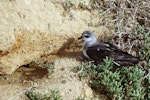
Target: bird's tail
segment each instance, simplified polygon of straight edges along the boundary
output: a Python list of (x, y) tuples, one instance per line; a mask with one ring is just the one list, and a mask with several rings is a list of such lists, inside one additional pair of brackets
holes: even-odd
[(115, 60), (114, 58), (115, 63), (114, 64), (116, 63), (120, 65), (121, 66), (127, 66), (134, 65), (140, 62), (141, 61), (143, 60), (138, 57), (135, 57), (125, 52), (122, 52), (122, 53), (115, 57)]

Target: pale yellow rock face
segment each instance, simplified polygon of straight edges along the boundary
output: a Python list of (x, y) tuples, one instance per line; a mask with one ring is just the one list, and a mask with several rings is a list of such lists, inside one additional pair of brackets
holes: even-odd
[[(90, 30), (95, 32), (98, 37), (104, 33), (109, 33), (109, 31), (105, 32), (107, 29), (101, 26), (93, 26), (98, 24), (99, 22), (98, 11), (95, 10), (91, 11), (71, 8), (69, 13), (66, 10), (62, 4), (64, 2), (59, 2), (55, 0), (10, 0), (12, 1), (6, 0), (0, 0), (0, 55), (0, 74), (10, 74), (15, 71), (18, 67), (29, 63), (37, 59), (41, 56), (45, 54), (52, 53), (57, 53), (67, 41), (72, 41), (76, 41), (78, 37), (82, 32), (86, 30)], [(75, 47), (77, 48), (73, 50), (75, 50), (80, 48)], [(70, 45), (74, 43), (75, 42), (72, 42)], [(88, 4), (88, 2), (85, 3)]]
[[(12, 48), (12, 50), (8, 53), (0, 57), (0, 64), (1, 74), (6, 73), (6, 74), (10, 74), (15, 71), (18, 67), (29, 63), (30, 62), (34, 61), (39, 58), (43, 55), (46, 54), (57, 53), (57, 52), (67, 41), (69, 37), (67, 37), (67, 33), (65, 36), (60, 34), (54, 34), (42, 33), (38, 31), (33, 31), (31, 32), (23, 33), (15, 36), (17, 37), (16, 40), (17, 41), (16, 43)], [(55, 42), (56, 41), (58, 42)]]
[[(6, 52), (10, 50), (8, 49), (11, 49), (13, 45), (14, 45), (16, 41), (15, 42), (15, 38), (14, 34), (13, 34), (9, 32), (8, 33), (6, 28), (6, 31), (1, 31), (0, 29), (0, 51)], [(2, 29), (4, 29), (3, 27)]]

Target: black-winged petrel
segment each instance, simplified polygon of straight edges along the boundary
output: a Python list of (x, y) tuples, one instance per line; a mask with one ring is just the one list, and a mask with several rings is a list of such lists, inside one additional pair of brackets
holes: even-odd
[(112, 58), (114, 60), (114, 64), (118, 66), (128, 66), (136, 64), (141, 60), (137, 57), (135, 57), (130, 54), (127, 54), (129, 53), (123, 51), (114, 45), (110, 43), (106, 42), (98, 42), (96, 37), (93, 32), (89, 31), (85, 31), (81, 34), (83, 35), (77, 39), (84, 39), (83, 50), (83, 55), (89, 60), (91, 60), (97, 63), (99, 63), (103, 62), (103, 59), (107, 57), (110, 58)]

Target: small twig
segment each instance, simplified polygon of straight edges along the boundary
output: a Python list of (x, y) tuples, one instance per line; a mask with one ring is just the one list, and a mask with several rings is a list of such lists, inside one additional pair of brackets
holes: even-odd
[(113, 20), (108, 20), (108, 22), (116, 22), (118, 19), (117, 18)]
[(133, 20), (134, 22), (136, 18), (135, 18), (138, 8), (139, 7), (136, 7), (133, 15)]
[(36, 86), (32, 86), (28, 88), (23, 90), (16, 94), (12, 97), (7, 100), (11, 100), (15, 99), (15, 97), (24, 93), (28, 90), (30, 90), (34, 87)]
[(69, 74), (72, 76), (80, 74), (83, 70), (84, 69), (82, 65), (82, 69), (76, 73), (73, 73), (73, 72)]
[(131, 44), (129, 40), (129, 45), (130, 45), (132, 46), (129, 46), (129, 48), (128, 52), (131, 53), (133, 45), (135, 44), (133, 43)]
[(102, 13), (98, 14), (100, 15), (103, 15), (109, 11), (110, 11), (110, 8), (108, 9)]

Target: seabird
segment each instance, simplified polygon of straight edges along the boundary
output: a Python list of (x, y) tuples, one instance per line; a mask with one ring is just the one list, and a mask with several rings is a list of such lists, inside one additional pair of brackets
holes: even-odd
[(84, 40), (83, 49), (83, 54), (85, 58), (91, 61), (93, 61), (97, 64), (99, 64), (104, 61), (102, 60), (107, 57), (113, 59), (113, 63), (118, 66), (129, 66), (137, 64), (140, 60), (138, 57), (135, 57), (130, 54), (127, 54), (129, 53), (123, 51), (116, 46), (110, 43), (106, 42), (98, 42), (96, 37), (93, 32), (89, 31), (85, 31), (81, 34), (83, 35), (77, 39), (82, 39)]

